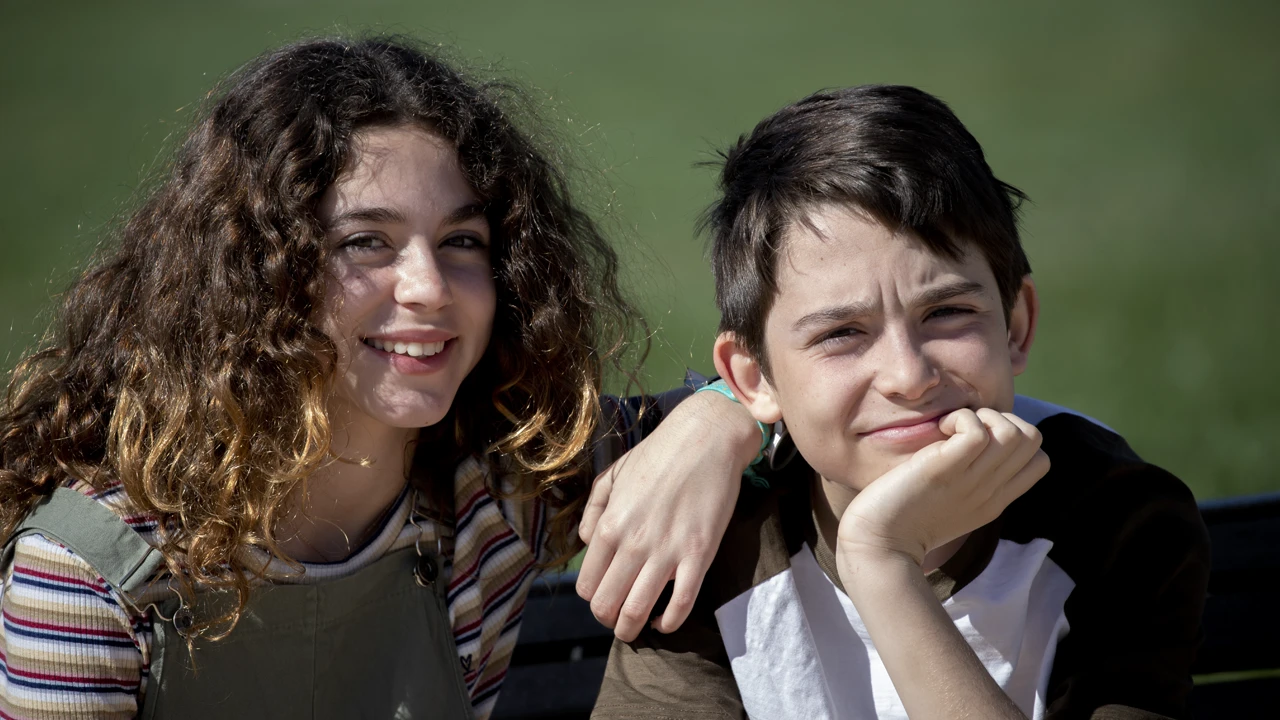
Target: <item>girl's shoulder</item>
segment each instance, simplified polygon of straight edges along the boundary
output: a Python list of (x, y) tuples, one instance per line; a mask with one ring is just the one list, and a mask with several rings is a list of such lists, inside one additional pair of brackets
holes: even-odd
[[(103, 487), (81, 480), (68, 480), (59, 489), (73, 492), (109, 511), (109, 513), (93, 513), (92, 519), (79, 512), (41, 520), (13, 541), (12, 553), (3, 571), (6, 583), (12, 582), (13, 574), (23, 572), (47, 573), (50, 585), (62, 588), (92, 586), (105, 598), (113, 597), (141, 607), (152, 600), (148, 594), (163, 594), (164, 580), (168, 573), (165, 565), (160, 563), (153, 575), (126, 599), (121, 597), (102, 577), (98, 566), (104, 559), (113, 560), (119, 549), (111, 546), (130, 533), (152, 547), (159, 545), (158, 524), (155, 516), (138, 510), (119, 483)], [(68, 547), (60, 538), (60, 529), (67, 524), (81, 524), (94, 521), (105, 526), (93, 530), (104, 539), (100, 547), (81, 547), (79, 552)], [(119, 525), (111, 527), (110, 517), (119, 519)]]

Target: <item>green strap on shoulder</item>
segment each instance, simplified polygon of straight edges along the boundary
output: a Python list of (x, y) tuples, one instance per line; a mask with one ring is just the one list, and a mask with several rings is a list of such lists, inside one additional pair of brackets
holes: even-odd
[(6, 566), (16, 540), (24, 534), (39, 533), (64, 545), (90, 564), (110, 586), (130, 595), (143, 586), (163, 562), (161, 553), (148, 544), (138, 533), (103, 504), (74, 490), (58, 487), (51, 495), (40, 501), (7, 541), (2, 563)]

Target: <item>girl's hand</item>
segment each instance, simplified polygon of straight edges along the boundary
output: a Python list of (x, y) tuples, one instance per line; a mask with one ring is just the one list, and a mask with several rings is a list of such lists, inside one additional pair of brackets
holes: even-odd
[(978, 410), (960, 409), (942, 418), (940, 428), (949, 438), (926, 447), (858, 493), (842, 516), (838, 532), (837, 563), (843, 581), (846, 571), (854, 571), (852, 560), (861, 553), (904, 555), (920, 566), (927, 552), (976, 529), (995, 519), (1005, 508), (1044, 475), (1050, 467), (1048, 456), (1040, 449), (1041, 435), (1037, 429), (1014, 415), (984, 408)]
[(671, 412), (652, 433), (596, 479), (578, 532), (588, 547), (576, 584), (579, 595), (590, 602), (594, 616), (624, 641), (632, 641), (648, 621), (650, 613), (668, 581), (674, 580), (674, 591), (663, 615), (652, 623), (662, 633), (676, 630), (690, 614), (702, 581), (716, 553), (736, 503), (744, 470), (760, 448), (760, 433), (753, 418), (740, 405), (716, 393), (706, 392), (687, 398)]

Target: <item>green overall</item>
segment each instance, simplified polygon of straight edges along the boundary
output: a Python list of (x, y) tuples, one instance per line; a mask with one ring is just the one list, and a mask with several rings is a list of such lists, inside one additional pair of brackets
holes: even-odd
[[(409, 548), (389, 554), (350, 576), (313, 585), (269, 585), (255, 588), (236, 628), (222, 641), (196, 641), (194, 663), (178, 627), (189, 627), (191, 617), (215, 617), (230, 599), (226, 593), (202, 593), (188, 609), (177, 596), (147, 608), (154, 632), (150, 673), (139, 718), (345, 718), (472, 718), (471, 703), (463, 681), (445, 603), (446, 582), (435, 582), (441, 557)], [(30, 514), (6, 544), (0, 567), (7, 565), (14, 541), (21, 535), (34, 532), (60, 542), (89, 563), (112, 588), (129, 598), (146, 584), (161, 563), (161, 555), (104, 505), (73, 490), (59, 488)]]

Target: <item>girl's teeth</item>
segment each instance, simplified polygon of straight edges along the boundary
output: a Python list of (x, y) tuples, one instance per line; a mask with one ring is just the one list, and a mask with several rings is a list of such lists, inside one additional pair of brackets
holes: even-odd
[(372, 338), (367, 340), (368, 344), (378, 350), (414, 357), (430, 356), (440, 353), (443, 349), (445, 342), (425, 343), (412, 342), (408, 343), (391, 343)]

